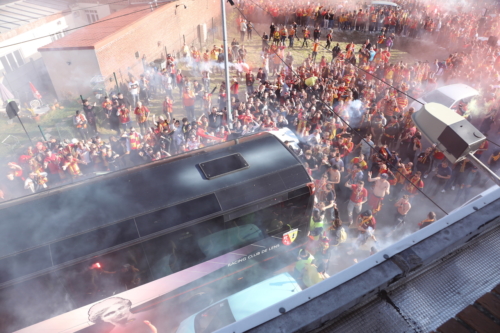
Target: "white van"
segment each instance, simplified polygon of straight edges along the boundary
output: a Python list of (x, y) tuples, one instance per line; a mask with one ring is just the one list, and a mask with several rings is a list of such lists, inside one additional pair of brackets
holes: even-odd
[(387, 1), (372, 1), (372, 4), (374, 7), (385, 6), (399, 8), (399, 5), (393, 2)]
[(420, 110), (422, 106), (419, 102), (424, 104), (433, 102), (441, 104), (449, 108), (455, 108), (462, 99), (466, 104), (474, 97), (479, 95), (479, 91), (467, 85), (463, 84), (453, 84), (438, 88), (427, 93), (421, 97), (417, 99), (420, 102), (414, 101), (410, 104), (410, 107), (413, 107), (416, 111)]
[(291, 296), (302, 290), (294, 278), (288, 273), (283, 273), (254, 285), (208, 307), (182, 321), (176, 333), (210, 333), (251, 315)]

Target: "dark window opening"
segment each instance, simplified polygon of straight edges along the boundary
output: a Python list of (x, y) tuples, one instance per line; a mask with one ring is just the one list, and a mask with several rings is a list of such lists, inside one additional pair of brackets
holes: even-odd
[(222, 176), (227, 174), (245, 169), (249, 167), (248, 164), (240, 154), (235, 154), (227, 156), (221, 158), (201, 163), (200, 162), (200, 167), (202, 171), (207, 179), (211, 179)]
[(5, 56), (1, 56), (3, 57), (0, 57), (0, 62), (1, 62), (3, 67), (6, 72), (11, 72), (12, 70), (12, 68), (11, 68), (9, 63), (6, 57)]

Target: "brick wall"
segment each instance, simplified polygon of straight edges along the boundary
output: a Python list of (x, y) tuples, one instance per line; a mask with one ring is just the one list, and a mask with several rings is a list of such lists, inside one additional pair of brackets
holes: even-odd
[[(219, 0), (202, 0), (185, 2), (187, 9), (185, 9), (182, 3), (177, 2), (161, 5), (150, 14), (141, 20), (121, 30), (110, 38), (96, 46), (96, 53), (102, 75), (107, 78), (105, 82), (108, 89), (114, 89), (114, 81), (110, 81), (115, 72), (120, 85), (127, 81), (130, 75), (139, 76), (143, 71), (142, 58), (144, 54), (148, 63), (165, 55), (165, 46), (168, 53), (177, 53), (183, 45), (184, 37), (188, 46), (193, 44), (198, 48), (200, 47), (197, 31), (198, 25), (206, 23), (209, 31), (212, 27), (212, 18), (216, 27), (221, 25), (221, 9)], [(208, 34), (207, 44), (212, 45), (212, 36)], [(139, 52), (139, 59), (136, 58), (135, 52)], [(174, 7), (180, 4), (178, 8)]]

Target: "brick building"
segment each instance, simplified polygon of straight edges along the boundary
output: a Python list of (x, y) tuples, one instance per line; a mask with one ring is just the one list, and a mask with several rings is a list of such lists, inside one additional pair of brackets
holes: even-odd
[[(123, 89), (130, 76), (137, 76), (144, 72), (143, 61), (148, 63), (165, 56), (165, 52), (177, 53), (185, 43), (199, 47), (204, 44), (207, 34), (202, 32), (220, 25), (221, 9), (219, 2), (209, 1), (203, 2), (186, 2), (186, 8), (177, 2), (133, 5), (114, 13), (97, 23), (81, 29), (71, 35), (39, 48), (59, 99), (74, 99), (81, 95), (90, 96), (96, 86), (104, 85), (108, 92), (116, 87), (113, 74), (115, 73), (119, 85)], [(207, 42), (211, 43), (211, 34)], [(202, 37), (200, 41), (200, 30)]]
[[(129, 0), (2, 0), (0, 4), (0, 73), (3, 77), (0, 80), (11, 90), (15, 97), (25, 102), (34, 99), (28, 83), (31, 82), (36, 86), (45, 98), (52, 93), (53, 87), (40, 53), (36, 50), (74, 32), (79, 28), (100, 19), (104, 18), (113, 12), (129, 6)], [(109, 5), (103, 2), (113, 3)]]

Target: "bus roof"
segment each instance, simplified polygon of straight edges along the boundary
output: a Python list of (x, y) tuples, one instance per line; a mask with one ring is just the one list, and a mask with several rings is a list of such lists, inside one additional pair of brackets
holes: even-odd
[[(26, 267), (21, 276), (33, 273), (98, 251), (143, 237), (185, 222), (223, 213), (244, 205), (309, 183), (310, 178), (296, 156), (290, 151), (274, 135), (262, 133), (249, 137), (202, 149), (142, 166), (101, 176), (75, 184), (32, 195), (0, 205), (1, 222), (0, 230), (3, 240), (0, 244), (0, 265), (9, 265), (17, 256)], [(248, 164), (248, 168), (213, 179), (208, 180), (200, 169), (199, 164), (233, 154), (240, 154)], [(113, 236), (112, 243), (99, 245), (96, 249), (90, 247), (70, 256), (53, 252), (64, 251), (76, 241), (85, 242), (83, 236), (95, 231), (98, 240), (105, 233)], [(0, 274), (0, 283), (17, 278), (8, 274)], [(167, 217), (170, 222), (163, 222)]]

